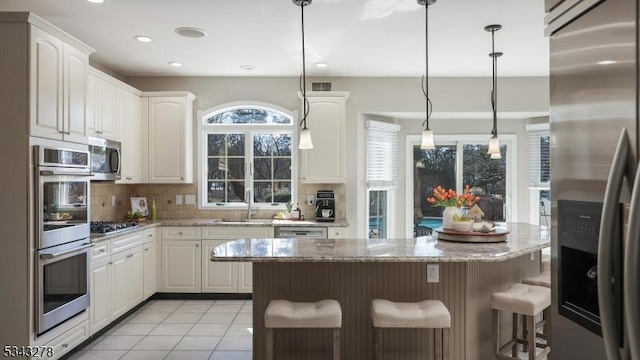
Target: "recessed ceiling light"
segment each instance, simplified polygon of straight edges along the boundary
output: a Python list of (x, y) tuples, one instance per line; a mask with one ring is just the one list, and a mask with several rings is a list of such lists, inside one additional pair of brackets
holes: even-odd
[(175, 32), (180, 35), (184, 37), (191, 38), (200, 38), (205, 36), (208, 34), (203, 30), (198, 28), (190, 27), (180, 27), (175, 29)]
[(103, 3), (104, 0), (87, 0), (88, 2), (95, 3)]
[(254, 69), (254, 66), (252, 65), (241, 65), (240, 67), (241, 69), (249, 71)]
[(608, 65), (617, 63), (617, 61), (611, 60), (604, 60), (599, 62), (596, 64), (603, 65)]
[(324, 62), (318, 62), (314, 63), (315, 66), (319, 68), (324, 68), (328, 66), (328, 64)]
[(152, 40), (152, 38), (147, 36), (142, 36), (143, 35), (139, 36), (134, 36), (134, 39), (140, 42), (147, 43), (151, 42)]
[(169, 62), (168, 64), (173, 67), (182, 67), (183, 65), (183, 64), (178, 62), (172, 61), (173, 62)]

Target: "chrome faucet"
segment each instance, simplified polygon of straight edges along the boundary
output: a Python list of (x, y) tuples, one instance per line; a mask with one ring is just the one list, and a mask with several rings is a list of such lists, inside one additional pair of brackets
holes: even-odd
[(247, 219), (250, 220), (252, 215), (254, 214), (252, 211), (253, 199), (252, 192), (251, 188), (247, 188), (245, 192), (245, 201), (247, 202), (248, 206)]

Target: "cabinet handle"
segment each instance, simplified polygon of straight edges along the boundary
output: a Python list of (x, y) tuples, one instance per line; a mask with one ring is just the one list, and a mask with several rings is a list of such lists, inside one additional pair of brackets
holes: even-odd
[(195, 247), (198, 248), (199, 246), (199, 244), (195, 244)]
[(102, 247), (99, 251), (100, 253), (104, 253), (106, 250), (103, 248)]
[(179, 179), (184, 180), (184, 178), (182, 177)]
[(63, 345), (62, 343), (62, 348), (66, 348), (70, 345), (68, 343), (64, 343)]
[(183, 233), (181, 232), (179, 232), (179, 235), (183, 235)]
[(124, 179), (128, 180), (132, 180), (134, 178), (130, 177), (127, 177)]
[(97, 134), (101, 134), (104, 132), (102, 131), (96, 130), (95, 133)]
[(146, 248), (143, 250), (148, 251), (149, 251), (149, 248)]
[(67, 131), (63, 133), (66, 135), (70, 135), (71, 134), (70, 131)]
[(64, 134), (65, 132), (61, 130), (57, 132), (61, 133), (59, 134)]
[(113, 262), (111, 261), (108, 262), (109, 265), (113, 265)]
[(146, 235), (150, 238), (154, 235), (151, 234)]

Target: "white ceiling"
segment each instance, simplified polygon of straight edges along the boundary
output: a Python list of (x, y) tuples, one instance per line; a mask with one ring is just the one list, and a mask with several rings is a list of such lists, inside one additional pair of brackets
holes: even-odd
[[(0, 0), (0, 11), (31, 11), (96, 49), (92, 59), (125, 76), (295, 76), (301, 73), (301, 39), (300, 8), (288, 0), (106, 0), (100, 5), (83, 0)], [(311, 76), (418, 76), (424, 73), (424, 7), (417, 4), (415, 0), (313, 0), (312, 4), (305, 8), (305, 35), (307, 59), (307, 74)], [(498, 60), (498, 76), (547, 76), (549, 69), (548, 39), (543, 36), (544, 0), (441, 0), (429, 8), (430, 76), (491, 76), (491, 35), (483, 29), (485, 25), (497, 23), (503, 25), (503, 29), (496, 33), (496, 50), (506, 54)], [(201, 28), (209, 35), (198, 40), (177, 36), (173, 29), (187, 26)], [(133, 40), (134, 35), (149, 35), (154, 41), (146, 44)], [(169, 60), (184, 63), (182, 68), (169, 67)], [(328, 63), (327, 69), (316, 68), (313, 64), (320, 61)], [(241, 69), (241, 65), (251, 65), (255, 68), (249, 71)]]

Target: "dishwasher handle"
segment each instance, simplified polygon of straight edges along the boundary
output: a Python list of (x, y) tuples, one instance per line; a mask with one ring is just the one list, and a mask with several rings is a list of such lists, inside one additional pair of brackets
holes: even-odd
[(275, 238), (319, 238), (326, 239), (328, 231), (327, 232), (327, 227), (275, 227)]

